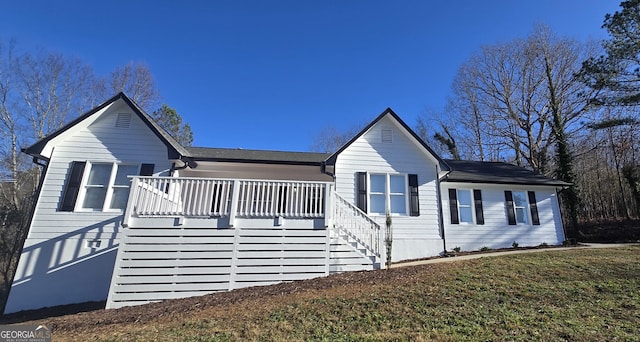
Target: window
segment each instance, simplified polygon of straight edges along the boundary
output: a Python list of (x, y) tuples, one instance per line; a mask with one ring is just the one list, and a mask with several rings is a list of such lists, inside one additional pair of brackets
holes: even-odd
[(516, 223), (524, 223), (524, 224), (528, 223), (527, 205), (525, 192), (517, 191), (512, 192), (513, 198), (513, 202), (515, 213)]
[(472, 213), (471, 200), (471, 195), (469, 190), (457, 190), (458, 200), (458, 208), (460, 217), (459, 219), (461, 223), (473, 223)]
[(366, 213), (384, 215), (388, 212), (389, 214), (419, 216), (418, 193), (418, 186), (417, 175), (389, 174), (372, 174), (361, 172), (357, 174), (357, 206)]
[(110, 203), (109, 209), (119, 209), (123, 210), (126, 206), (129, 194), (130, 180), (128, 177), (130, 175), (136, 175), (138, 172), (138, 165), (117, 165), (117, 170), (113, 184), (112, 188), (113, 192)]
[(539, 225), (540, 223), (538, 213), (536, 200), (534, 191), (506, 191), (505, 192), (505, 198), (507, 209), (507, 216), (509, 225), (524, 224), (528, 224)]
[(463, 223), (474, 224), (474, 211), (475, 213), (475, 224), (484, 224), (484, 220), (482, 204), (481, 190), (459, 189), (449, 189), (449, 199), (451, 219), (451, 224), (458, 224)]
[(60, 208), (61, 211), (72, 211), (77, 207), (82, 210), (105, 211), (112, 211), (123, 210), (126, 206), (128, 198), (130, 185), (130, 180), (127, 176), (136, 175), (143, 171), (145, 175), (153, 174), (153, 164), (144, 164), (140, 165), (134, 164), (101, 163), (83, 162), (73, 162), (70, 169), (70, 174), (63, 195)]

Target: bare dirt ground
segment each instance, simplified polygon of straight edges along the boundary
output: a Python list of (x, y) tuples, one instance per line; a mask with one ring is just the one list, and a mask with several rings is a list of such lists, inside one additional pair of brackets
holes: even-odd
[(264, 301), (294, 295), (329, 289), (346, 285), (353, 286), (364, 286), (385, 283), (393, 280), (410, 278), (417, 273), (435, 266), (429, 265), (379, 271), (349, 272), (320, 278), (266, 286), (240, 289), (227, 292), (220, 292), (209, 295), (172, 300), (156, 303), (108, 310), (102, 309), (105, 302), (97, 302), (55, 307), (8, 315), (1, 319), (0, 323), (45, 324), (54, 331), (62, 332), (72, 330), (76, 332), (89, 332), (98, 325), (102, 327), (113, 324), (130, 323), (143, 325), (147, 322), (161, 318), (169, 320), (207, 308), (220, 307), (252, 300)]

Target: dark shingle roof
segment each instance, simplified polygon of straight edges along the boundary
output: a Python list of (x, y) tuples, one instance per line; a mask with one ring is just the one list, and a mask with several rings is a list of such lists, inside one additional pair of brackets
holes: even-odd
[(256, 162), (284, 164), (290, 164), (319, 165), (331, 155), (324, 153), (302, 152), (275, 151), (263, 150), (252, 150), (240, 149), (218, 148), (192, 147), (186, 147), (192, 158), (203, 161), (209, 160), (214, 161)]
[(447, 164), (451, 167), (451, 171), (442, 181), (453, 182), (484, 183), (505, 184), (537, 185), (560, 186), (568, 186), (568, 183), (537, 174), (531, 171), (508, 163), (498, 162), (464, 161), (456, 160), (445, 160)]

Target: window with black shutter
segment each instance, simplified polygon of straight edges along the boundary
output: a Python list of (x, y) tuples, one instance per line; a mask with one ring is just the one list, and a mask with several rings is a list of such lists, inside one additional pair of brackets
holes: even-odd
[(536, 199), (534, 191), (528, 191), (528, 196), (531, 215), (533, 225), (540, 225), (540, 222), (538, 212)]
[(448, 190), (449, 196), (449, 201), (450, 211), (451, 223), (454, 224), (459, 224), (459, 219), (457, 201), (457, 190), (455, 189), (450, 189)]
[(63, 195), (59, 210), (62, 211), (73, 211), (75, 207), (76, 202), (80, 188), (83, 176), (86, 163), (84, 162), (75, 161), (71, 164), (69, 176), (67, 179), (67, 183), (63, 193)]
[(409, 174), (408, 177), (409, 192), (410, 206), (410, 216), (420, 216), (419, 202), (418, 187), (419, 189), (418, 180), (418, 176), (415, 174)]
[(475, 211), (476, 220), (476, 224), (483, 225), (484, 223), (483, 207), (482, 203), (482, 199), (481, 190), (477, 189), (474, 189), (473, 192)]
[(357, 172), (356, 176), (357, 186), (357, 198), (356, 203), (357, 207), (363, 211), (363, 212), (367, 212), (367, 172)]
[(507, 212), (508, 224), (511, 225), (516, 225), (516, 220), (514, 206), (513, 200), (513, 196), (511, 191), (506, 190), (505, 192), (504, 190)]
[(152, 176), (153, 174), (155, 165), (153, 164), (147, 164), (143, 163), (141, 166), (139, 174), (141, 176)]

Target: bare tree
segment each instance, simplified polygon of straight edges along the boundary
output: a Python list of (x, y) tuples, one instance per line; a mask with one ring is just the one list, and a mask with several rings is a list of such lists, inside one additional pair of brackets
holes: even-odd
[(333, 126), (325, 126), (316, 136), (311, 146), (311, 150), (316, 152), (329, 153), (335, 152), (357, 134), (361, 131), (361, 127), (357, 126), (352, 127), (344, 131), (342, 131)]
[(6, 293), (11, 284), (15, 264), (28, 230), (29, 219), (39, 178), (39, 168), (33, 166), (28, 158), (20, 152), (20, 148), (44, 137), (62, 126), (71, 117), (87, 109), (93, 95), (95, 77), (92, 69), (76, 58), (40, 51), (36, 53), (19, 53), (15, 43), (12, 41), (7, 44), (0, 42), (0, 137), (0, 166), (3, 172), (0, 182), (0, 274), (2, 278), (2, 292)]
[(91, 88), (94, 78), (93, 70), (87, 65), (76, 58), (64, 56), (60, 54), (40, 52), (35, 55), (26, 53), (20, 56), (16, 64), (16, 71), (18, 75), (18, 88), (22, 102), (20, 108), (25, 119), (31, 127), (34, 138), (40, 139), (63, 125), (70, 116), (83, 111), (86, 107), (87, 89)]
[(110, 90), (114, 93), (123, 92), (134, 101), (143, 109), (148, 112), (157, 106), (161, 98), (150, 69), (146, 64), (131, 62), (123, 66), (118, 67), (112, 73), (108, 83)]

